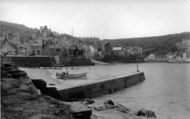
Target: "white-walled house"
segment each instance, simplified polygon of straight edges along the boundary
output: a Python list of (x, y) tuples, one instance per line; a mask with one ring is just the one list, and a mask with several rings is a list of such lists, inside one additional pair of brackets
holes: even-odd
[(156, 59), (156, 56), (154, 54), (150, 54), (148, 57), (148, 59), (152, 59), (150, 60)]
[(170, 54), (167, 54), (166, 57), (168, 60), (174, 59), (174, 55)]

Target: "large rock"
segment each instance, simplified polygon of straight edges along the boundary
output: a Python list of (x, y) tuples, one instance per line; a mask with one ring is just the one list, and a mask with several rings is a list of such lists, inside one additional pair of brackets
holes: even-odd
[(95, 101), (89, 98), (83, 98), (85, 99), (81, 100), (81, 103), (85, 105), (93, 104)]
[(26, 72), (22, 71), (15, 66), (15, 65), (7, 63), (3, 64), (1, 64), (1, 68), (2, 72), (1, 77), (11, 77), (15, 78), (26, 77), (27, 76)]
[(3, 74), (0, 75), (2, 76), (1, 83), (1, 118), (4, 119), (68, 119), (72, 118), (72, 115), (70, 114), (71, 110), (70, 105), (66, 104), (65, 103), (65, 102), (60, 101), (48, 96), (40, 95), (39, 95), (37, 90), (36, 88), (31, 81), (26, 75), (26, 73), (20, 70), (15, 66), (8, 64), (2, 64), (1, 67)]
[(110, 98), (108, 101), (107, 99), (104, 103), (105, 108), (108, 109), (114, 108), (114, 103)]
[(32, 79), (32, 82), (37, 89), (42, 90), (46, 88), (47, 86), (47, 84), (44, 80), (40, 79)]
[(138, 116), (142, 116), (147, 117), (156, 118), (156, 116), (155, 112), (154, 112), (150, 110), (140, 109), (137, 113), (136, 115)]
[(90, 119), (92, 114), (92, 110), (86, 107), (82, 104), (78, 102), (74, 102), (76, 103), (71, 104), (71, 111), (72, 109), (71, 113), (73, 117), (73, 118), (78, 119)]
[(128, 113), (130, 110), (130, 109), (120, 104), (116, 104), (114, 107), (115, 109), (119, 111), (124, 113)]
[(117, 104), (116, 102), (116, 104), (111, 100), (109, 99), (104, 102), (104, 106), (99, 106), (97, 107), (92, 105), (88, 106), (92, 109), (93, 109), (93, 114), (95, 114), (98, 118), (107, 119), (143, 119), (152, 118), (156, 118), (156, 114), (152, 111), (151, 110), (147, 110), (143, 109), (137, 110), (130, 109), (124, 106), (125, 105)]

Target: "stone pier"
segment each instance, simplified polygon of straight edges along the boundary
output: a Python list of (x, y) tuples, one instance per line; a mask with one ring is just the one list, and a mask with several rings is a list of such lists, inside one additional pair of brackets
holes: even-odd
[(84, 98), (92, 98), (100, 96), (106, 94), (114, 93), (114, 92), (122, 90), (129, 87), (137, 84), (145, 80), (145, 77), (143, 72), (139, 72), (129, 75), (123, 75), (100, 81), (88, 83), (88, 84), (81, 85), (68, 88), (60, 90), (59, 91), (64, 101), (75, 101), (80, 100)]

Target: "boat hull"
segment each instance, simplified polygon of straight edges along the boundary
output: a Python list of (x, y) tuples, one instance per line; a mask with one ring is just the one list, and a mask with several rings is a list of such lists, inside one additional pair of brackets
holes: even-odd
[(60, 73), (57, 75), (55, 76), (59, 79), (64, 79), (65, 80), (70, 79), (79, 79), (87, 76), (87, 73), (75, 74), (68, 74), (64, 75)]

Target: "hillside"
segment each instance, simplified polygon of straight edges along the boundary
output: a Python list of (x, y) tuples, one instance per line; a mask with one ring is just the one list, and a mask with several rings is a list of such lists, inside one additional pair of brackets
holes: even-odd
[(35, 32), (35, 30), (31, 28), (29, 28), (21, 24), (12, 23), (8, 22), (0, 21), (0, 26), (1, 24), (2, 31), (5, 31), (3, 32), (8, 31), (13, 33), (17, 33), (21, 35), (22, 34), (26, 32)]
[(114, 46), (122, 46), (126, 47), (131, 46), (137, 46), (142, 47), (144, 51), (150, 51), (154, 53), (161, 54), (159, 55), (165, 54), (169, 52), (173, 52), (177, 51), (176, 43), (178, 43), (182, 41), (183, 40), (190, 40), (190, 32), (182, 32), (184, 33), (172, 34), (161, 36), (149, 37), (135, 38), (131, 38), (113, 39), (105, 39), (101, 42), (109, 42)]
[(21, 40), (26, 41), (30, 41), (28, 40), (33, 39), (31, 38), (37, 35), (35, 34), (39, 33), (39, 30), (37, 29), (33, 29), (28, 27), (21, 24), (12, 23), (8, 22), (0, 21), (0, 27), (1, 33), (5, 35), (5, 34), (9, 34), (9, 37), (12, 37), (14, 33), (15, 34), (18, 34), (20, 36)]

